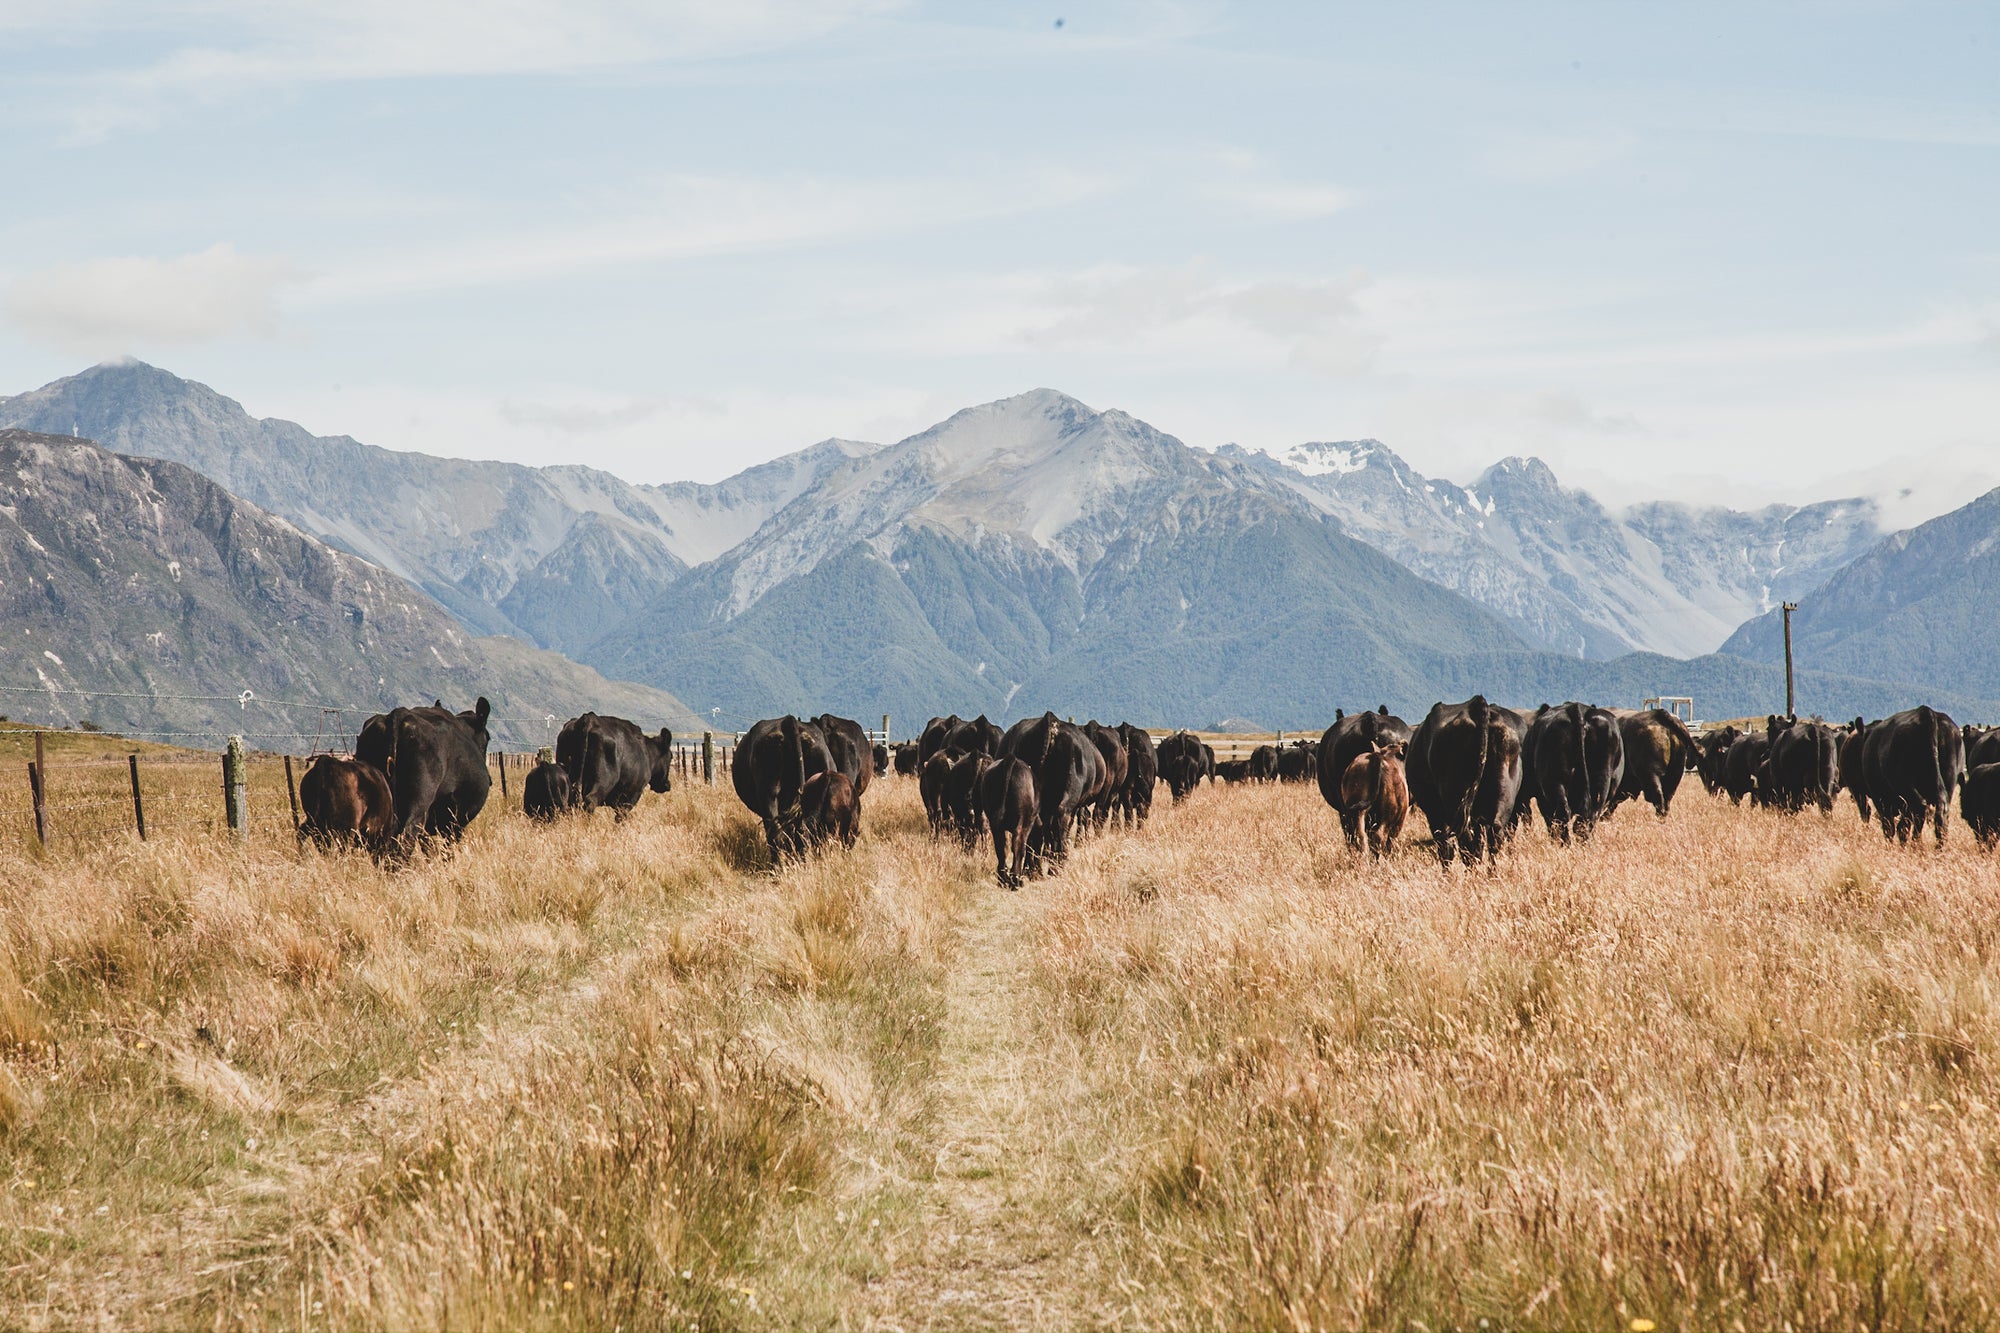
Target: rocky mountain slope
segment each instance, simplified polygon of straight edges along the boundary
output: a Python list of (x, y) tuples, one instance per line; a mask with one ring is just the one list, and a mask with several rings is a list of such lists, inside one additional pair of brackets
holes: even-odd
[[(1990, 698), (2000, 697), (2000, 526), (2000, 490), (1992, 491), (1955, 511), (1890, 537), (1799, 599), (1792, 619), (1795, 660), (1816, 669), (1881, 679), (1950, 681), (1964, 693)], [(1758, 662), (1782, 663), (1783, 637), (1780, 613), (1775, 611), (1743, 625), (1724, 646), (1725, 652)], [(1993, 720), (1990, 712), (1962, 720)], [(1821, 707), (1808, 695), (1801, 707)]]
[[(461, 708), (482, 692), (495, 704), (495, 742), (519, 749), (543, 742), (545, 715), (569, 716), (589, 706), (683, 729), (694, 721), (680, 701), (660, 690), (609, 680), (558, 655), (503, 637), (475, 637), (422, 593), (387, 571), (329, 546), (180, 464), (121, 455), (75, 438), (0, 429), (0, 682), (8, 687), (0, 712), (59, 723), (87, 719), (112, 729), (248, 733), (279, 749), (324, 726), (351, 734), (367, 711), (440, 697)], [(256, 699), (335, 704), (348, 711), (323, 721), (317, 711), (156, 696), (237, 696), (247, 688)], [(78, 697), (71, 690), (112, 692)]]
[(1713, 651), (1745, 620), (1811, 589), (1879, 539), (1874, 502), (1859, 499), (1747, 511), (1660, 502), (1612, 512), (1583, 491), (1565, 489), (1540, 459), (1510, 458), (1492, 466), (1469, 487), (1420, 475), (1379, 441), (1298, 445), (1278, 457), (1227, 446), (1221, 451), (1302, 495), (1341, 523), (1346, 532), (1383, 550), (1426, 578), (1454, 589), (1505, 617), (1532, 645), (1601, 660), (1637, 650), (1687, 658)]
[[(1634, 704), (1647, 693), (1692, 693), (1718, 714), (1766, 709), (1783, 676), (1766, 665), (1713, 656), (1690, 661), (1638, 654), (1602, 663), (1531, 648), (1493, 613), (1345, 534), (1329, 514), (1252, 459), (1201, 453), (1120, 412), (1098, 412), (1058, 393), (1042, 390), (964, 411), (930, 430), (831, 470), (736, 549), (680, 579), (637, 617), (585, 651), (586, 659), (612, 673), (670, 685), (693, 703), (739, 719), (789, 708), (832, 707), (862, 716), (1021, 711), (1022, 705), (1178, 724), (1236, 715), (1283, 727), (1321, 726), (1334, 709), (1386, 702), (1408, 711), (1480, 690), (1518, 701), (1586, 697)], [(1866, 710), (1899, 698), (1898, 687), (1844, 679), (1824, 687)]]
[(207, 387), (139, 362), (107, 363), (0, 402), (0, 426), (82, 436), (120, 452), (184, 463), (234, 493), (418, 585), (478, 634), (512, 633), (543, 646), (572, 650), (609, 630), (626, 613), (684, 572), (736, 545), (825, 470), (870, 446), (832, 440), (747, 471), (719, 485), (639, 486), (595, 469), (575, 466), (532, 467), (384, 450), (341, 437), (319, 437), (288, 421), (252, 418), (239, 404)]

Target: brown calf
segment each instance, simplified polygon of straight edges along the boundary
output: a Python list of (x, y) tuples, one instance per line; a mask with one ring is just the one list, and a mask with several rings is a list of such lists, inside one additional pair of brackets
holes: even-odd
[(394, 798), (387, 779), (379, 769), (363, 761), (324, 754), (317, 756), (298, 784), (302, 816), (299, 833), (302, 842), (309, 839), (322, 848), (357, 845), (378, 853), (387, 845), (394, 827)]
[(1351, 761), (1341, 778), (1340, 820), (1351, 847), (1360, 850), (1364, 825), (1369, 853), (1378, 857), (1389, 855), (1406, 819), (1410, 802), (1403, 764), (1403, 742), (1377, 743)]
[(800, 807), (807, 840), (816, 847), (837, 839), (846, 847), (853, 847), (858, 831), (859, 804), (853, 780), (839, 770), (829, 770), (809, 776), (801, 790)]

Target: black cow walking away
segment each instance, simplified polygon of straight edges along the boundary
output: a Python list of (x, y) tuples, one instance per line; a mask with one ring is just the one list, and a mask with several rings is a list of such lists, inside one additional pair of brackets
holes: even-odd
[(1279, 775), (1278, 749), (1273, 745), (1263, 744), (1254, 749), (1246, 764), (1245, 774), (1248, 780), (1259, 782), (1275, 782)]
[(1817, 720), (1782, 719), (1773, 714), (1766, 722), (1770, 742), (1768, 803), (1785, 813), (1797, 813), (1810, 805), (1816, 805), (1824, 812), (1832, 812), (1838, 787), (1839, 739), (1834, 729)]
[(302, 817), (298, 835), (301, 842), (311, 841), (323, 850), (338, 847), (359, 847), (378, 854), (388, 846), (394, 823), (394, 797), (387, 779), (374, 764), (320, 753), (297, 783)]
[(920, 769), (922, 762), (921, 746), (916, 742), (901, 742), (894, 747), (893, 766), (895, 773), (900, 776), (914, 776)]
[(1659, 817), (1666, 818), (1684, 773), (1696, 764), (1696, 744), (1684, 721), (1668, 710), (1656, 708), (1640, 710), (1610, 710), (1617, 719), (1623, 740), (1624, 773), (1612, 806), (1640, 798), (1650, 803)]
[(1841, 729), (1837, 741), (1837, 775), (1840, 788), (1850, 794), (1855, 802), (1861, 819), (1865, 824), (1871, 817), (1870, 802), (1867, 791), (1863, 758), (1868, 724), (1863, 718), (1858, 717)]
[(956, 756), (950, 752), (940, 751), (928, 757), (919, 771), (919, 793), (929, 821), (933, 837), (941, 837), (950, 825), (951, 815), (946, 800), (946, 793)]
[(886, 777), (891, 770), (891, 755), (887, 744), (878, 743), (873, 748), (873, 771), (875, 777)]
[(945, 748), (952, 733), (962, 721), (955, 713), (944, 717), (934, 717), (929, 720), (920, 736), (918, 747), (917, 771), (921, 771), (922, 767), (934, 755)]
[(867, 733), (858, 721), (825, 714), (811, 720), (821, 733), (833, 762), (833, 766), (848, 776), (853, 785), (857, 802), (865, 795), (873, 775), (873, 747)]
[(1769, 798), (1769, 759), (1770, 745), (1768, 735), (1747, 732), (1739, 734), (1730, 746), (1724, 759), (1723, 789), (1729, 796), (1733, 804), (1739, 804), (1747, 796), (1753, 805), (1763, 805)]
[(945, 741), (945, 748), (956, 749), (964, 753), (975, 753), (992, 757), (998, 755), (1003, 738), (1003, 731), (982, 714), (975, 719), (960, 722), (948, 731)]
[(1098, 749), (1105, 765), (1105, 778), (1091, 810), (1092, 825), (1101, 830), (1125, 795), (1130, 761), (1125, 739), (1119, 729), (1103, 726), (1092, 719), (1081, 729)]
[(1865, 785), (1885, 837), (1905, 841), (1921, 836), (1926, 820), (1931, 821), (1937, 843), (1944, 843), (1949, 805), (1963, 769), (1963, 739), (1951, 717), (1923, 705), (1874, 723), (1866, 730), (1862, 758)]
[(1159, 776), (1158, 756), (1149, 733), (1145, 729), (1122, 722), (1117, 729), (1125, 743), (1128, 757), (1128, 774), (1119, 806), (1133, 826), (1142, 828), (1148, 819)]
[(1316, 777), (1319, 742), (1303, 740), (1296, 742), (1280, 751), (1278, 757), (1278, 778), (1280, 782), (1295, 783), (1313, 782)]
[(1038, 809), (1034, 770), (1021, 759), (1009, 756), (991, 764), (982, 776), (982, 810), (992, 836), (1000, 887), (1018, 890), (1022, 885), (1024, 868), (1029, 864), (1029, 842), (1038, 823)]
[(630, 720), (588, 712), (564, 724), (554, 746), (555, 762), (569, 775), (572, 803), (586, 815), (601, 806), (611, 808), (620, 821), (628, 815), (648, 788), (661, 795), (671, 790), (673, 734), (666, 728), (651, 736)]
[(1522, 783), (1521, 745), (1527, 724), (1521, 714), (1476, 696), (1461, 704), (1436, 703), (1412, 736), (1407, 752), (1406, 775), (1411, 801), (1425, 811), (1440, 862), (1448, 866), (1457, 854), (1472, 862), (1496, 857), (1512, 824)]
[(493, 780), (487, 762), (489, 702), (481, 696), (472, 710), (455, 714), (438, 704), (416, 708), (400, 708), (367, 719), (356, 742), (355, 757), (380, 769), (390, 782), (396, 812), (391, 837), (405, 852), (422, 836), (455, 842), (483, 808)]
[(994, 761), (982, 752), (955, 753), (949, 751), (933, 759), (950, 759), (950, 766), (945, 778), (942, 799), (944, 823), (956, 831), (961, 843), (967, 851), (975, 850), (984, 822), (981, 784), (985, 771)]
[(1970, 827), (1980, 847), (1990, 851), (2000, 839), (2000, 761), (1976, 765), (1969, 768), (1960, 791), (1960, 807), (1962, 816)]
[(850, 849), (857, 838), (859, 806), (852, 780), (835, 768), (815, 774), (808, 778), (801, 790), (800, 803), (801, 834), (805, 843), (815, 848), (824, 846), (836, 840)]
[(1712, 796), (1728, 790), (1727, 776), (1728, 754), (1735, 743), (1744, 733), (1734, 725), (1705, 731), (1697, 743), (1696, 768), (1704, 787)]
[(808, 849), (801, 800), (806, 781), (814, 775), (835, 769), (825, 738), (817, 726), (789, 714), (781, 718), (760, 720), (739, 740), (731, 770), (732, 782), (741, 802), (762, 821), (773, 865)]
[(1250, 780), (1250, 760), (1225, 760), (1215, 766), (1215, 776), (1221, 780), (1232, 785)]
[(536, 764), (525, 777), (522, 787), (524, 812), (529, 818), (542, 822), (550, 822), (573, 807), (573, 795), (568, 773), (558, 764), (546, 760)]
[(1967, 725), (1961, 731), (1964, 754), (1964, 760), (1968, 773), (1972, 767), (2000, 762), (2000, 727)]
[(1523, 741), (1523, 791), (1531, 791), (1552, 837), (1567, 845), (1571, 838), (1587, 842), (1598, 820), (1610, 814), (1625, 768), (1623, 731), (1611, 711), (1571, 701), (1559, 707), (1542, 706), (1528, 726)]
[(1212, 752), (1192, 733), (1180, 730), (1159, 743), (1156, 753), (1159, 777), (1167, 783), (1173, 800), (1178, 803), (1186, 798), (1212, 770)]
[(1407, 749), (1413, 730), (1400, 717), (1392, 716), (1383, 704), (1374, 711), (1348, 715), (1337, 708), (1335, 723), (1324, 732), (1318, 745), (1316, 782), (1326, 803), (1337, 811), (1341, 805), (1341, 783), (1346, 769), (1356, 757), (1380, 744), (1403, 743)]
[(1003, 742), (1001, 757), (1019, 758), (1033, 770), (1039, 819), (1030, 840), (1029, 851), (1039, 867), (1058, 866), (1066, 859), (1072, 834), (1082, 813), (1095, 801), (1105, 782), (1106, 773), (1102, 753), (1082, 730), (1049, 712), (1036, 719), (1025, 719), (1009, 730)]

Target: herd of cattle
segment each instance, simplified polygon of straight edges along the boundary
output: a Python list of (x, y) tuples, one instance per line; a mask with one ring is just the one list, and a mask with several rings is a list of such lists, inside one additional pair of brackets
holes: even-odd
[[(1625, 800), (1643, 800), (1666, 817), (1684, 772), (1695, 771), (1709, 791), (1785, 812), (1832, 808), (1843, 789), (1888, 837), (1908, 841), (1929, 825), (1942, 843), (1954, 794), (1982, 847), (2000, 841), (2000, 728), (1961, 727), (1929, 706), (1841, 725), (1773, 715), (1762, 732), (1726, 727), (1696, 739), (1672, 712), (1564, 704), (1527, 713), (1475, 698), (1438, 705), (1414, 728), (1384, 708), (1337, 718), (1319, 739), (1258, 747), (1247, 759), (1218, 763), (1213, 748), (1186, 730), (1157, 742), (1139, 726), (1077, 725), (1046, 712), (1003, 729), (985, 718), (934, 717), (918, 739), (893, 748), (874, 743), (858, 722), (829, 715), (761, 720), (739, 739), (730, 773), (736, 794), (761, 821), (773, 862), (856, 839), (862, 798), (873, 780), (892, 771), (916, 778), (934, 835), (957, 837), (969, 850), (990, 836), (1000, 884), (1013, 888), (1063, 862), (1077, 834), (1116, 822), (1143, 827), (1160, 781), (1179, 802), (1203, 782), (1316, 782), (1354, 849), (1390, 853), (1412, 805), (1426, 818), (1439, 860), (1490, 861), (1536, 809), (1558, 841), (1583, 840)], [(406, 851), (423, 839), (455, 841), (484, 806), (490, 787), (487, 699), (470, 710), (402, 707), (366, 720), (350, 757), (318, 755), (299, 785), (303, 839)], [(671, 790), (673, 735), (591, 712), (565, 723), (552, 750), (523, 780), (523, 810), (541, 821), (609, 806), (622, 819), (647, 791)]]

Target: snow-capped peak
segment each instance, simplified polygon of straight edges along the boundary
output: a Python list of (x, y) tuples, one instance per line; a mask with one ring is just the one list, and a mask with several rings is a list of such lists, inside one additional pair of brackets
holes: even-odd
[(1343, 475), (1363, 470), (1380, 447), (1373, 441), (1355, 442), (1311, 442), (1295, 445), (1276, 458), (1306, 476)]

